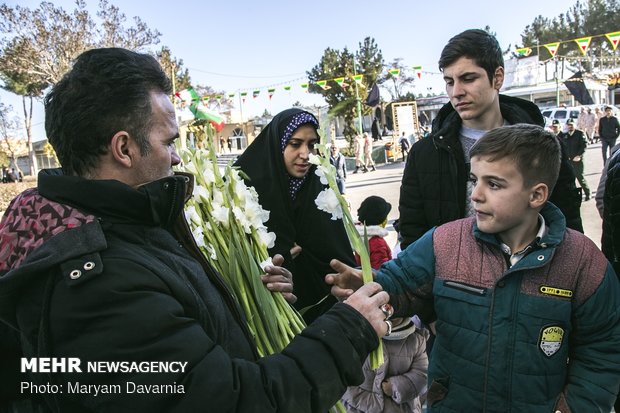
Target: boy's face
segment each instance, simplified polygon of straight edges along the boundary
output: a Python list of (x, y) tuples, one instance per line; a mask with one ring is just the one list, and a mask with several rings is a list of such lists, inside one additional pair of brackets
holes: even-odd
[(520, 239), (537, 222), (538, 206), (542, 206), (546, 200), (546, 195), (542, 201), (537, 190), (542, 184), (546, 189), (546, 185), (539, 183), (530, 188), (524, 187), (523, 177), (517, 168), (514, 162), (505, 158), (490, 162), (488, 157), (482, 156), (474, 156), (471, 160), (471, 169), (470, 178), (474, 184), (471, 197), (472, 204), (474, 208), (478, 228), (485, 233), (497, 234), (504, 243), (510, 245), (509, 240)]
[(492, 112), (493, 105), (496, 105), (499, 98), (498, 93), (503, 83), (503, 68), (498, 67), (494, 76), (493, 81), (489, 80), (487, 72), (481, 67), (476, 64), (474, 60), (466, 57), (461, 57), (456, 61), (443, 69), (443, 75), (446, 86), (446, 90), (452, 105), (456, 110), (463, 121), (464, 125), (469, 126), (484, 118), (485, 114)]

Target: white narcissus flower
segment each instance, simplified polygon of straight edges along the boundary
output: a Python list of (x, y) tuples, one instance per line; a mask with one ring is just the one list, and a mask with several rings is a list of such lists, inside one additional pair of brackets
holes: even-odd
[(326, 176), (326, 172), (330, 172), (323, 166), (320, 166), (315, 169), (315, 174), (320, 178), (320, 182), (324, 185), (328, 185), (328, 180)]
[(203, 186), (199, 185), (195, 185), (193, 191), (193, 197), (196, 203), (208, 203), (210, 202), (210, 198), (208, 190)]
[(248, 188), (243, 181), (236, 181), (234, 187), (235, 195), (238, 197), (240, 205), (244, 205), (246, 203), (246, 199), (250, 198), (253, 196), (252, 195)]
[(217, 260), (217, 256), (216, 251), (213, 245), (211, 244), (205, 246), (206, 250), (208, 251), (210, 256), (213, 260)]
[(331, 219), (334, 220), (343, 218), (343, 212), (337, 196), (334, 191), (330, 187), (320, 192), (316, 199), (315, 198), (315, 203), (319, 209), (328, 213), (332, 215)]
[(267, 258), (267, 259), (259, 264), (262, 270), (265, 271), (266, 266), (273, 266), (272, 258), (270, 257)]
[(191, 161), (187, 163), (184, 166), (185, 171), (189, 172), (190, 173), (195, 176), (196, 174), (197, 176), (198, 172), (196, 166), (194, 162)]
[(213, 212), (213, 217), (215, 221), (220, 223), (224, 225), (225, 228), (229, 228), (229, 209), (219, 204), (214, 203), (212, 204)]
[(197, 246), (201, 248), (205, 247), (205, 243), (204, 238), (203, 229), (201, 226), (197, 226), (192, 232), (193, 238), (195, 239)]
[(186, 208), (184, 212), (187, 220), (190, 224), (196, 225), (200, 225), (201, 223), (201, 218), (196, 209), (194, 205), (191, 205)]
[(243, 228), (245, 233), (247, 234), (251, 234), (251, 223), (247, 218), (244, 212), (238, 206), (234, 206), (232, 210), (234, 216), (239, 223)]
[(321, 165), (321, 159), (320, 157), (316, 155), (311, 153), (310, 155), (309, 153), (309, 163), (313, 164), (314, 165)]
[(205, 162), (203, 172), (202, 170), (202, 175), (206, 183), (211, 184), (215, 183), (215, 176), (212, 163), (208, 162)]
[(212, 192), (212, 197), (213, 203), (220, 204), (218, 205), (223, 205), (224, 203), (224, 196), (223, 192), (218, 189), (214, 186)]
[(269, 248), (273, 248), (275, 244), (276, 236), (274, 232), (268, 232), (266, 228), (264, 227), (260, 227), (257, 231), (258, 234), (261, 242), (269, 249)]

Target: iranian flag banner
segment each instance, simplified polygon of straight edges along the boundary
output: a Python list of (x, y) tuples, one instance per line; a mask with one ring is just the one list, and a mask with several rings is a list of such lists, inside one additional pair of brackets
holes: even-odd
[(176, 96), (188, 106), (195, 119), (203, 119), (208, 121), (213, 125), (217, 132), (220, 132), (224, 126), (224, 118), (219, 114), (210, 110), (206, 107), (198, 94), (192, 87), (189, 88), (176, 93)]
[(605, 34), (605, 35), (612, 45), (613, 50), (615, 51), (617, 47), (620, 40), (620, 32), (612, 32)]
[(553, 58), (556, 54), (560, 44), (560, 42), (555, 42), (553, 43), (546, 44), (543, 46), (547, 48)]
[(588, 48), (590, 44), (592, 37), (585, 37), (581, 38), (575, 39), (575, 41), (578, 45), (583, 55), (585, 56)]
[(532, 49), (528, 47), (525, 47), (521, 48), (517, 48), (516, 51), (520, 58), (521, 57), (525, 57), (529, 56), (532, 52)]

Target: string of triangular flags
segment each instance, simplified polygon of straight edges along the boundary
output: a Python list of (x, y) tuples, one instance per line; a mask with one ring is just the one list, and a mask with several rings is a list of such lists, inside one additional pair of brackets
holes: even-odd
[[(233, 99), (238, 96), (244, 104), (250, 95), (254, 100), (260, 96), (265, 90), (270, 101), (273, 96), (278, 90), (282, 90), (290, 92), (294, 84), (291, 84), (297, 80), (292, 81), (275, 85), (246, 89), (222, 94), (208, 95), (202, 97), (206, 101), (215, 100), (219, 105), (225, 96), (229, 99)], [(328, 82), (334, 82), (339, 86), (343, 88), (349, 86), (348, 79), (363, 87), (363, 74), (358, 74), (347, 77), (341, 77), (330, 79), (317, 80), (316, 84), (320, 87), (325, 90), (331, 89), (332, 86), (328, 85)], [(422, 66), (412, 66), (413, 70), (416, 76), (420, 79), (423, 73)], [(395, 77), (400, 75), (400, 68), (393, 68), (388, 70), (388, 73)], [(307, 92), (310, 85), (307, 81), (297, 85)]]
[[(560, 44), (575, 42), (584, 56), (585, 56), (588, 49), (593, 38), (603, 37), (603, 36), (607, 38), (611, 44), (614, 51), (615, 51), (620, 41), (620, 31), (616, 31), (609, 33), (584, 37), (563, 41), (553, 42), (541, 45), (548, 50), (552, 57), (555, 57), (559, 48)], [(528, 57), (532, 52), (534, 46), (516, 48), (517, 54), (521, 57)]]

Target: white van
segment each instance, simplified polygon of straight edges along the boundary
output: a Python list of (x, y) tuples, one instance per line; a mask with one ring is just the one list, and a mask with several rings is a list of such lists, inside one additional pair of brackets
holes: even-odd
[(556, 107), (554, 108), (549, 108), (540, 110), (542, 114), (545, 118), (545, 127), (551, 127), (551, 122), (555, 119), (559, 120), (563, 128), (565, 126), (567, 119), (572, 118), (576, 122), (581, 110), (581, 107)]

